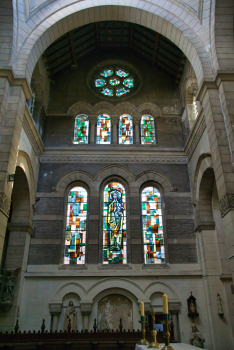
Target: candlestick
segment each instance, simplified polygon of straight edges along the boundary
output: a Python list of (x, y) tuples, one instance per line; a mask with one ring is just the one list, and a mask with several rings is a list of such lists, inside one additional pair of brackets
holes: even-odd
[(157, 349), (162, 348), (160, 344), (157, 341), (157, 332), (154, 328), (155, 320), (155, 315), (153, 309), (152, 309), (151, 313), (152, 319), (153, 331), (152, 329), (151, 334), (153, 339), (151, 343), (149, 344), (148, 348), (150, 348)]
[(165, 346), (161, 349), (164, 350), (174, 350), (174, 349), (170, 344), (170, 337), (169, 326), (169, 322), (168, 320), (164, 320), (163, 322), (164, 326)]
[(165, 293), (163, 296), (163, 314), (168, 314), (168, 297)]
[[(145, 332), (146, 334), (145, 325), (145, 321), (140, 321), (142, 326), (142, 339), (137, 343), (140, 345), (149, 345), (149, 343), (145, 338)], [(142, 317), (144, 317), (143, 315)]]

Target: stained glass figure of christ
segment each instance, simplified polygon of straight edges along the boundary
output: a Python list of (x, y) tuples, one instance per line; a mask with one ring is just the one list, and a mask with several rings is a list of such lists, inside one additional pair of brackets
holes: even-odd
[(69, 192), (68, 197), (67, 215), (66, 234), (65, 244), (64, 263), (66, 264), (85, 264), (85, 255), (86, 233), (87, 207), (87, 191), (82, 187), (75, 187)]
[(89, 125), (88, 117), (85, 115), (80, 115), (75, 118), (74, 135), (74, 144), (88, 144)]
[(126, 243), (126, 199), (125, 190), (123, 186), (118, 183), (112, 182), (107, 185), (104, 190), (103, 205), (103, 264), (126, 264), (126, 254), (127, 250)]
[(163, 233), (162, 211), (161, 208), (161, 196), (159, 191), (154, 187), (146, 187), (142, 192), (141, 198), (142, 206), (142, 215), (143, 231), (144, 253), (144, 260), (145, 264), (152, 264), (161, 263), (165, 262), (165, 255)]

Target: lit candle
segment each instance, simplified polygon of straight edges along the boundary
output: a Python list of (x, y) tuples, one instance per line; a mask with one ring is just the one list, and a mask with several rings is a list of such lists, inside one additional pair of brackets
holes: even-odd
[(163, 314), (168, 314), (168, 297), (165, 293), (163, 296)]
[(141, 316), (144, 316), (144, 302), (140, 302), (140, 308)]

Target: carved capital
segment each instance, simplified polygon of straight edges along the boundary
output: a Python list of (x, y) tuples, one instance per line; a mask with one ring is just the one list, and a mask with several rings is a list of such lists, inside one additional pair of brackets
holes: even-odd
[(119, 117), (117, 116), (113, 116), (112, 115), (111, 120), (112, 125), (118, 125), (119, 121)]
[(97, 121), (97, 116), (89, 116), (89, 120), (91, 124), (95, 124)]
[(222, 198), (219, 202), (220, 209), (221, 213), (221, 216), (224, 217), (230, 210), (234, 210), (234, 194), (226, 194), (226, 195), (222, 197)]
[(0, 194), (0, 210), (5, 216), (9, 217), (10, 208), (11, 204), (11, 200), (5, 193), (1, 193), (3, 194)]
[(141, 121), (141, 117), (133, 117), (133, 124), (136, 125), (140, 125)]

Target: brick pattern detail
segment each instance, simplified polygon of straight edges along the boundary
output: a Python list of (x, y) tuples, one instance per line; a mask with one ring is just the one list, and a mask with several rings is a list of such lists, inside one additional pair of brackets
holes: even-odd
[(140, 198), (136, 197), (131, 197), (133, 198), (130, 198), (131, 209), (130, 214), (135, 215), (140, 215), (141, 213), (141, 209)]
[(63, 204), (64, 202), (63, 198), (40, 198), (40, 200), (37, 204), (35, 215), (45, 215), (47, 214), (52, 215), (63, 215), (64, 213), (64, 208)]
[(99, 225), (99, 220), (88, 220), (88, 233), (89, 231), (88, 235), (89, 239), (98, 239)]
[(100, 203), (99, 197), (90, 197), (89, 205), (90, 207), (90, 211), (89, 209), (90, 214), (95, 215), (99, 215), (99, 211)]
[(170, 259), (170, 263), (175, 264), (198, 263), (197, 262), (197, 253), (196, 244), (169, 244), (168, 247)]
[(166, 214), (169, 215), (192, 215), (193, 213), (191, 202), (191, 200), (190, 198), (178, 197), (167, 197), (166, 200)]
[(98, 264), (98, 245), (89, 245), (87, 251), (87, 255), (88, 263), (91, 264)]
[(134, 238), (141, 238), (142, 233), (142, 229), (141, 222), (140, 220), (131, 220), (130, 227), (131, 237)]
[(46, 238), (50, 239), (55, 238), (61, 238), (63, 229), (63, 221), (56, 220), (58, 221), (52, 221), (36, 220), (33, 222), (33, 226), (35, 229), (35, 238)]
[(143, 256), (142, 245), (132, 245), (132, 264), (141, 264), (143, 261)]
[(60, 257), (61, 247), (60, 245), (31, 245), (30, 248), (29, 253), (28, 264), (31, 265), (52, 264), (59, 264)]
[(168, 239), (173, 238), (179, 239), (182, 238), (195, 238), (194, 229), (194, 221), (192, 220), (167, 220), (167, 237)]

